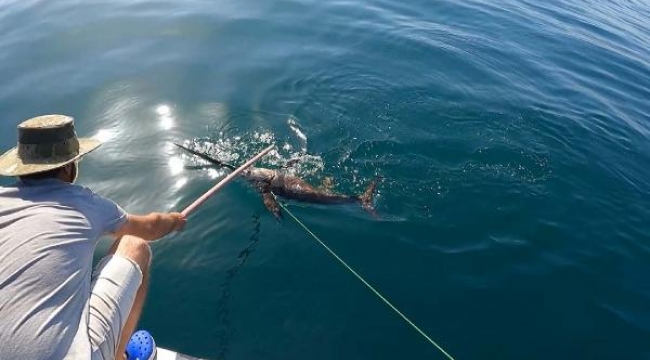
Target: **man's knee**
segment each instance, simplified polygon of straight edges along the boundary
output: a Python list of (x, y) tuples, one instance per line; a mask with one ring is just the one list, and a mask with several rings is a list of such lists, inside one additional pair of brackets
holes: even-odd
[(145, 274), (147, 273), (151, 262), (152, 254), (149, 244), (141, 238), (129, 235), (124, 235), (119, 241), (115, 254), (121, 256), (128, 258), (136, 262), (140, 267), (141, 271)]

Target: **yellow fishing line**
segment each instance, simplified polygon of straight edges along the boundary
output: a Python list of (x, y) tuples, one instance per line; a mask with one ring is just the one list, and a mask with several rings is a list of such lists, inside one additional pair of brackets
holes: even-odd
[(416, 325), (395, 306), (390, 301), (371, 285), (359, 274), (340, 257), (331, 249), (289, 210), (280, 202), (278, 202), (281, 208), (289, 214), (293, 219), (337, 260), (358, 279), (380, 299), (421, 335), (431, 344), (435, 347), (450, 360), (456, 360), (447, 352), (422, 330)]

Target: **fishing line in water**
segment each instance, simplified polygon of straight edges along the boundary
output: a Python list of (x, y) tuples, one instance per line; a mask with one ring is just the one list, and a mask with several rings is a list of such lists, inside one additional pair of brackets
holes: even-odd
[[(276, 203), (286, 212), (308, 233), (321, 245), (337, 260), (381, 300), (431, 344), (450, 360), (456, 360), (407, 317), (383, 295), (371, 285), (349, 265), (331, 249), (289, 210), (280, 202)], [(189, 206), (183, 210), (183, 214), (187, 216), (208, 199), (212, 195), (246, 168), (250, 166), (256, 161), (274, 148), (274, 145), (270, 145), (260, 153), (235, 170)], [(176, 145), (197, 155), (199, 154), (179, 144)], [(244, 251), (243, 263), (250, 252)], [(238, 268), (229, 276), (233, 277), (238, 270)]]
[(396, 313), (409, 325), (414, 329), (431, 344), (441, 352), (447, 358), (451, 360), (456, 360), (447, 352), (422, 330), (416, 325), (383, 295), (371, 285), (359, 274), (329, 247), (302, 222), (280, 202), (278, 202), (280, 207), (293, 218), (294, 221), (298, 224), (308, 233), (333, 256), (337, 260), (359, 280), (373, 293)]
[(217, 303), (217, 313), (219, 316), (221, 328), (217, 336), (218, 359), (226, 359), (230, 348), (230, 342), (234, 332), (230, 318), (230, 311), (229, 306), (232, 301), (232, 290), (233, 282), (236, 276), (246, 263), (249, 257), (255, 250), (259, 242), (260, 229), (261, 225), (257, 214), (252, 217), (253, 223), (253, 233), (249, 239), (249, 243), (239, 254), (237, 258), (237, 263), (226, 272), (226, 277), (220, 286), (221, 290), (221, 295)]

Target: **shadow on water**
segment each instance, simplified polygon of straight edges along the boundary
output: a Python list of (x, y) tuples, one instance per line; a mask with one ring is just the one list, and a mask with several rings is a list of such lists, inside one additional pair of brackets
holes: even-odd
[(236, 264), (226, 272), (226, 276), (220, 287), (221, 291), (221, 295), (217, 303), (217, 312), (221, 327), (218, 332), (217, 339), (218, 359), (225, 359), (230, 347), (230, 342), (235, 332), (232, 327), (229, 304), (231, 303), (233, 282), (236, 276), (246, 263), (249, 257), (255, 250), (259, 242), (260, 226), (260, 215), (252, 215), (253, 228), (253, 232), (249, 238), (249, 241), (245, 248), (239, 253)]

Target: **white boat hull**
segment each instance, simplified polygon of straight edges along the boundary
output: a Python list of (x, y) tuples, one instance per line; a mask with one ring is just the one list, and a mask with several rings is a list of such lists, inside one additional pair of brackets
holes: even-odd
[(159, 347), (157, 347), (157, 355), (156, 359), (159, 360), (205, 360), (203, 359), (202, 359), (183, 354), (170, 350)]

